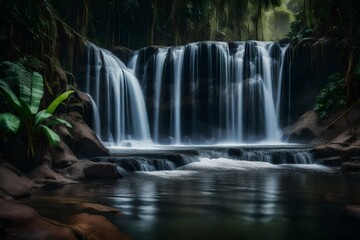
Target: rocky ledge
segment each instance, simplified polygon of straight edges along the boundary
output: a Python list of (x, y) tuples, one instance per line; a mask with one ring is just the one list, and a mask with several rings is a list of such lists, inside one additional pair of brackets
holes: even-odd
[(313, 145), (313, 156), (319, 163), (334, 166), (341, 166), (342, 171), (349, 172), (360, 171), (360, 100), (352, 106), (346, 109), (340, 109), (334, 112), (327, 119), (320, 121), (315, 111), (309, 111), (303, 114), (296, 123), (284, 130), (284, 140), (288, 141)]

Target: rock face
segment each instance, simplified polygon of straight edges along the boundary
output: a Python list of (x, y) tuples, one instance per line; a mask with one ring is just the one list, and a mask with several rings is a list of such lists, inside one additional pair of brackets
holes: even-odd
[(306, 38), (292, 45), (292, 56), (291, 87), (291, 97), (290, 122), (292, 123), (296, 121), (303, 113), (312, 108), (316, 97), (319, 93), (322, 87), (329, 82), (328, 77), (339, 71), (341, 67), (339, 63), (339, 58), (341, 51), (336, 38), (322, 38), (318, 39)]
[(360, 156), (360, 104), (358, 103), (347, 109), (340, 109), (334, 112), (330, 117), (323, 121), (320, 121), (314, 111), (309, 111), (302, 115), (298, 121), (284, 130), (284, 139), (290, 142), (294, 142), (314, 145), (313, 156), (321, 163), (327, 162), (331, 165), (335, 164), (336, 161), (339, 166), (342, 162), (353, 161), (342, 165), (343, 171), (355, 171), (358, 167), (357, 162), (354, 162), (356, 158)]
[(18, 198), (25, 197), (31, 195), (32, 188), (34, 187), (34, 183), (28, 178), (21, 173), (9, 164), (5, 162), (1, 161), (0, 162), (0, 189), (4, 196), (2, 197), (9, 198), (7, 197), (14, 198)]

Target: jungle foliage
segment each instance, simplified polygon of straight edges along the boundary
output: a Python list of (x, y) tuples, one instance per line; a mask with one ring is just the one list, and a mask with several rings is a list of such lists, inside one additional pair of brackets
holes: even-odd
[[(87, 36), (99, 45), (109, 48), (118, 45), (136, 49), (149, 45), (180, 45), (190, 42), (214, 40), (236, 40), (263, 39), (274, 40), (284, 37), (292, 18), (292, 13), (287, 9), (286, 0), (246, 0), (242, 1), (234, 0), (131, 0), (115, 1), (111, 0), (97, 1), (81, 0), (83, 1), (66, 0), (62, 1), (52, 1), (53, 6), (58, 12), (60, 17), (77, 31)], [(286, 23), (282, 32), (271, 31), (279, 27), (275, 21), (279, 19)], [(265, 13), (272, 12), (271, 17)], [(279, 11), (284, 8), (288, 11)]]
[(74, 91), (70, 90), (65, 92), (52, 101), (46, 109), (39, 110), (41, 100), (43, 96), (44, 92), (43, 77), (37, 72), (32, 72), (25, 69), (21, 64), (9, 62), (2, 62), (0, 65), (0, 94), (4, 99), (8, 105), (9, 112), (4, 112), (0, 111), (0, 132), (7, 134), (21, 134), (27, 148), (27, 158), (32, 161), (38, 153), (39, 149), (43, 149), (44, 142), (41, 140), (45, 137), (51, 145), (57, 145), (60, 141), (59, 135), (52, 130), (50, 126), (61, 124), (71, 127), (69, 123), (62, 119), (58, 118), (53, 118), (53, 114), (58, 106), (70, 96)]

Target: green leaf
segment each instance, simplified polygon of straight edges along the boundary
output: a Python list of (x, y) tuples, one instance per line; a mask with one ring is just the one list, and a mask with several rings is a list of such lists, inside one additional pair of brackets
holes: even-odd
[(47, 113), (46, 110), (47, 109), (45, 109), (40, 111), (35, 115), (35, 119), (34, 128), (38, 127), (44, 120), (52, 116), (52, 114), (51, 113)]
[(21, 105), (18, 98), (11, 89), (9, 85), (5, 82), (4, 81), (0, 81), (0, 92), (4, 95), (6, 99), (12, 106), (15, 110), (19, 110), (19, 109)]
[(31, 82), (31, 96), (30, 109), (32, 114), (36, 114), (38, 112), (40, 104), (40, 102), (43, 96), (44, 92), (43, 79), (40, 73), (36, 72), (34, 72), (32, 73)]
[[(40, 73), (34, 72), (32, 73), (26, 70), (22, 65), (10, 62), (2, 62), (0, 65), (0, 75), (2, 82), (7, 83), (9, 90), (11, 86), (15, 87), (19, 89), (19, 98), (30, 107), (29, 108), (32, 114), (36, 114), (39, 109), (40, 102), (43, 96), (43, 79)], [(7, 97), (9, 101), (9, 96), (7, 96)], [(19, 106), (21, 104), (15, 104)], [(8, 90), (5, 91), (9, 92)]]
[(16, 116), (10, 113), (1, 113), (0, 116), (0, 129), (4, 129), (6, 131), (4, 132), (17, 133), (20, 123), (20, 119)]
[(22, 79), (23, 79), (27, 77), (29, 82), (31, 80), (30, 77), (32, 75), (26, 74), (27, 72), (25, 68), (20, 64), (14, 63), (9, 61), (5, 61), (0, 64), (0, 75), (1, 80), (2, 80), (11, 86), (19, 87), (20, 81)]
[(58, 106), (65, 100), (69, 97), (69, 95), (73, 93), (75, 91), (73, 90), (69, 90), (63, 93), (59, 96), (48, 106), (47, 111), (49, 113), (53, 114)]
[(48, 139), (50, 143), (50, 145), (55, 146), (59, 144), (60, 140), (60, 138), (58, 134), (53, 131), (53, 130), (48, 127), (44, 125), (40, 125), (40, 127), (43, 131), (45, 135)]
[(19, 119), (20, 117), (21, 121), (26, 122), (26, 125), (31, 124), (33, 115), (32, 114), (29, 107), (25, 102), (20, 99), (19, 100), (21, 105), (18, 112), (19, 112)]
[(72, 125), (67, 121), (63, 119), (57, 118), (55, 119), (53, 119), (48, 122), (47, 126), (51, 126), (55, 125), (62, 124), (69, 128), (72, 128)]

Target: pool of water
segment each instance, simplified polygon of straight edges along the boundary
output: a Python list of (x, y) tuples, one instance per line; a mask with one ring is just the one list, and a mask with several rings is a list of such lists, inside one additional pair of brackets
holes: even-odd
[(360, 239), (360, 220), (345, 213), (344, 207), (349, 204), (360, 204), (360, 176), (355, 174), (342, 174), (338, 169), (317, 165), (277, 165), (261, 162), (239, 161), (223, 158), (211, 159), (202, 157), (200, 162), (191, 163), (174, 171), (142, 172), (135, 172), (124, 178), (114, 181), (92, 181), (66, 186), (59, 190), (48, 192), (39, 189), (27, 202), (45, 216), (63, 221), (71, 214), (83, 211), (77, 208), (78, 203), (83, 202), (98, 203), (118, 208), (125, 214), (121, 215), (110, 213), (104, 215), (125, 233), (138, 240), (237, 239), (262, 239), (266, 240), (289, 239), (301, 240), (308, 239), (342, 239)]

